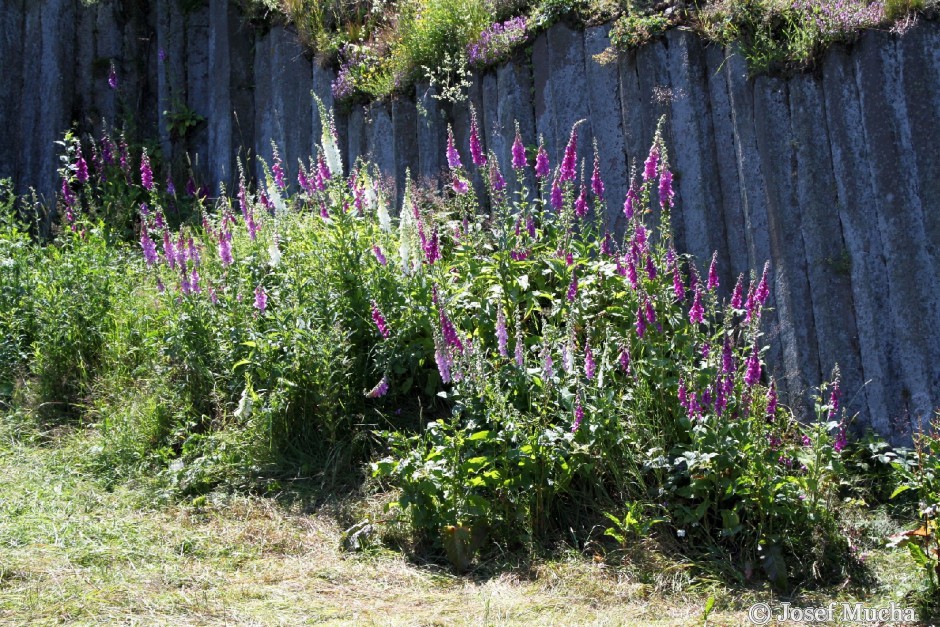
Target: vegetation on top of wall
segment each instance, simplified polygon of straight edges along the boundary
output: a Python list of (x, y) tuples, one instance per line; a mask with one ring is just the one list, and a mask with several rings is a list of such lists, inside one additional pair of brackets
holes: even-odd
[(483, 68), (505, 60), (513, 49), (530, 41), (537, 33), (562, 20), (577, 27), (612, 22), (611, 41), (614, 48), (624, 50), (643, 45), (673, 27), (685, 26), (722, 45), (737, 45), (753, 72), (788, 72), (809, 68), (829, 44), (852, 41), (864, 28), (905, 28), (917, 13), (931, 17), (937, 13), (938, 0), (712, 0), (696, 6), (681, 0), (465, 0), (253, 0), (241, 0), (241, 4), (253, 17), (264, 16), (289, 22), (325, 62), (337, 65), (340, 73), (333, 90), (338, 102), (379, 99), (410, 87), (417, 80), (448, 81), (472, 68)]

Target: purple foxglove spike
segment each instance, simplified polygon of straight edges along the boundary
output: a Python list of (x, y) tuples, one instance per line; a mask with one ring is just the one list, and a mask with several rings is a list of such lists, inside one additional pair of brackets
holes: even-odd
[(372, 304), (372, 313), (371, 311), (372, 318), (377, 328), (384, 339), (388, 339), (390, 336), (390, 331), (385, 318), (379, 308), (377, 303), (373, 299)]
[(448, 132), (446, 154), (448, 165), (451, 170), (455, 170), (461, 168), (462, 164), (460, 156), (455, 147), (454, 137), (452, 128), (449, 124), (448, 128)]
[(559, 177), (555, 177), (552, 188), (550, 198), (551, 206), (557, 211), (561, 211), (563, 204), (563, 195), (560, 183)]
[(573, 302), (577, 296), (578, 288), (578, 281), (576, 272), (573, 272), (571, 281), (568, 288), (566, 297), (569, 302)]
[(722, 373), (728, 375), (733, 374), (735, 370), (734, 360), (731, 340), (729, 336), (726, 335), (722, 350)]
[(494, 159), (491, 164), (489, 170), (490, 187), (496, 192), (499, 192), (505, 189), (506, 183), (499, 169), (498, 162)]
[(719, 286), (719, 280), (717, 272), (718, 255), (716, 250), (713, 255), (709, 269), (706, 287), (706, 291), (711, 291)]
[(88, 166), (86, 161), (83, 157), (80, 144), (76, 146), (76, 163), (75, 165), (76, 177), (79, 183), (83, 184), (87, 182), (89, 177)]
[(455, 192), (460, 195), (466, 194), (469, 189), (468, 183), (455, 174), (453, 178), (452, 187)]
[(582, 185), (580, 193), (574, 204), (575, 215), (580, 219), (586, 218), (588, 212), (587, 193), (586, 188)]
[(589, 343), (586, 342), (585, 349), (585, 375), (588, 380), (593, 380), (596, 372), (596, 364), (594, 360), (593, 352)]
[(778, 400), (775, 382), (771, 380), (771, 384), (768, 393), (768, 400), (766, 413), (768, 422), (772, 422), (775, 420)]
[(628, 220), (633, 218), (635, 211), (637, 202), (639, 201), (639, 197), (634, 187), (631, 185), (627, 193), (624, 205), (624, 215)]
[(704, 319), (704, 309), (702, 305), (702, 290), (697, 286), (696, 291), (695, 289), (693, 302), (689, 312), (689, 319), (692, 324), (701, 324)]
[(681, 275), (681, 271), (678, 264), (675, 264), (673, 271), (673, 291), (677, 302), (684, 300), (685, 294), (685, 289)]
[(756, 346), (755, 344), (747, 361), (745, 376), (745, 383), (748, 387), (752, 387), (754, 385), (760, 380), (761, 372), (761, 366)]
[(770, 294), (768, 282), (768, 277), (770, 269), (770, 261), (765, 262), (762, 276), (757, 288), (755, 295), (760, 306), (764, 306)]
[(145, 261), (148, 268), (152, 267), (157, 262), (158, 257), (155, 245), (148, 233), (146, 227), (142, 227), (141, 232), (141, 244)]
[(577, 162), (577, 131), (575, 125), (572, 129), (562, 162), (559, 177), (562, 183), (576, 178)]
[(829, 403), (830, 407), (828, 415), (830, 419), (834, 419), (837, 415), (839, 410), (841, 393), (839, 380), (835, 380), (832, 384)]
[(553, 376), (553, 362), (550, 351), (547, 344), (544, 344), (542, 350), (541, 356), (542, 360), (542, 370), (543, 380), (546, 381), (550, 380)]
[(377, 245), (373, 245), (373, 251), (375, 256), (379, 263), (383, 266), (387, 266), (387, 260), (382, 250)]
[(601, 177), (599, 158), (595, 150), (593, 169), (591, 180), (592, 191), (594, 195), (599, 201), (603, 201), (605, 192), (605, 187)]
[(644, 164), (643, 179), (645, 181), (649, 181), (655, 178), (658, 169), (659, 153), (658, 146), (655, 143), (651, 148), (647, 159)]
[(470, 150), (473, 163), (478, 167), (486, 165), (486, 158), (483, 153), (477, 120), (476, 111), (471, 106), (471, 117), (470, 140)]
[(505, 358), (508, 357), (508, 334), (506, 324), (506, 318), (501, 308), (498, 313), (496, 330), (498, 345), (498, 349), (500, 356)]
[(731, 307), (736, 310), (740, 310), (743, 309), (743, 286), (744, 276), (742, 272), (738, 278), (733, 293), (731, 303)]
[(634, 261), (632, 257), (628, 259), (626, 271), (627, 278), (629, 283), (631, 287), (634, 291), (638, 289), (639, 285), (638, 276), (636, 268)]
[(672, 173), (668, 169), (664, 169), (661, 175), (659, 183), (659, 197), (661, 206), (670, 208), (674, 206), (674, 198), (675, 194), (672, 186), (673, 177)]
[(231, 243), (231, 233), (227, 231), (221, 231), (219, 239), (218, 250), (221, 263), (225, 267), (230, 266), (233, 262)]
[(267, 305), (268, 298), (265, 290), (262, 285), (259, 284), (255, 290), (255, 296), (254, 307), (262, 314), (265, 312)]
[(154, 186), (153, 181), (153, 175), (149, 158), (145, 148), (142, 152), (140, 171), (142, 187), (148, 191), (152, 191)]
[(642, 305), (638, 305), (636, 313), (636, 323), (635, 327), (637, 334), (639, 338), (643, 338), (645, 333), (646, 327), (646, 320)]
[(630, 373), (631, 356), (629, 350), (628, 346), (623, 346), (620, 353), (619, 358), (619, 362), (620, 366), (626, 374)]
[(383, 376), (373, 389), (367, 392), (365, 396), (372, 399), (384, 397), (389, 390), (389, 382), (387, 376)]
[(517, 128), (514, 142), (511, 149), (512, 157), (512, 167), (516, 170), (522, 170), (527, 166), (527, 162), (525, 152), (525, 148), (522, 142), (521, 136)]
[(576, 401), (575, 410), (575, 419), (570, 432), (574, 433), (578, 430), (584, 418), (584, 410), (581, 403), (580, 398)]
[(548, 156), (543, 144), (540, 143), (536, 159), (535, 169), (536, 177), (540, 179), (546, 179), (550, 174), (550, 166)]

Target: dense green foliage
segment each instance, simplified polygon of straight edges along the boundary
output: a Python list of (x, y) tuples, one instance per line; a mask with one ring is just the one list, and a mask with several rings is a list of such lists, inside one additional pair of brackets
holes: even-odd
[[(887, 470), (899, 457), (881, 451), (865, 457), (848, 442), (837, 377), (819, 393), (816, 422), (802, 426), (778, 402), (762, 364), (760, 318), (768, 292), (768, 270), (720, 290), (715, 258), (707, 268), (674, 250), (671, 239), (672, 177), (664, 144), (657, 139), (624, 208), (626, 233), (617, 239), (608, 231), (605, 193), (597, 165), (589, 182), (577, 184), (575, 130), (553, 182), (546, 154), (539, 151), (537, 195), (522, 187), (527, 155), (520, 137), (512, 151), (518, 191), (510, 195), (494, 155), (476, 154), (470, 170), (450, 151), (452, 187), (443, 192), (408, 185), (399, 219), (388, 215), (393, 192), (383, 187), (371, 165), (359, 161), (346, 177), (333, 136), (327, 131), (318, 159), (299, 172), (294, 186), (277, 156), (255, 190), (243, 178), (234, 197), (210, 200), (192, 189), (192, 216), (177, 226), (167, 221), (166, 208), (182, 200), (157, 182), (146, 155), (89, 169), (74, 137), (67, 140), (60, 229), (53, 240), (38, 246), (5, 200), (0, 238), (0, 393), (6, 403), (31, 410), (46, 424), (89, 420), (101, 437), (89, 463), (111, 480), (155, 473), (175, 494), (201, 494), (220, 487), (263, 488), (288, 475), (316, 476), (332, 485), (360, 472), (365, 462), (397, 497), (391, 508), (425, 546), (443, 551), (461, 569), (486, 546), (535, 549), (565, 538), (625, 545), (653, 536), (735, 580), (758, 574), (784, 590), (811, 579), (849, 578), (861, 568), (841, 531), (838, 503), (850, 485), (848, 470), (860, 467), (917, 488), (926, 507), (937, 501), (931, 471), (908, 474)], [(138, 245), (129, 247), (112, 223), (118, 204), (142, 201), (128, 224)], [(467, 184), (474, 168), (487, 180), (487, 199), (478, 199)], [(85, 154), (98, 154), (102, 146), (84, 144)]]

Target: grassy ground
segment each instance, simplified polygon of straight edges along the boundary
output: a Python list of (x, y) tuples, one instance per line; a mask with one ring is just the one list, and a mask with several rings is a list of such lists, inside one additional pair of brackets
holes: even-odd
[[(746, 606), (758, 600), (773, 601), (766, 589), (733, 590), (716, 583), (693, 581), (684, 565), (662, 559), (646, 560), (643, 566), (608, 555), (607, 561), (572, 553), (521, 565), (508, 559), (460, 577), (441, 566), (417, 563), (387, 549), (356, 555), (340, 551), (340, 535), (350, 516), (377, 507), (367, 499), (330, 499), (315, 508), (295, 493), (280, 498), (214, 495), (184, 505), (167, 497), (155, 485), (127, 484), (109, 488), (82, 463), (94, 441), (87, 431), (44, 434), (12, 427), (8, 419), (0, 429), (0, 624), (95, 624), (104, 623), (189, 625), (220, 624), (518, 624), (699, 625), (705, 600), (714, 595), (718, 602), (710, 624), (746, 624)], [(873, 580), (866, 588), (841, 586), (793, 601), (807, 606), (834, 600), (858, 599), (875, 606), (900, 601), (918, 582), (905, 554), (877, 549), (870, 552)], [(859, 520), (858, 533), (874, 537), (893, 530), (887, 518), (870, 516)]]

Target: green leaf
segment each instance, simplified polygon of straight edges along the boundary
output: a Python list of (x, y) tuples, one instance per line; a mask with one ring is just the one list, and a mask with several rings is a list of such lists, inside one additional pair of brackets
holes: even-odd
[(468, 441), (476, 441), (486, 439), (489, 435), (491, 431), (486, 430), (478, 431), (467, 438)]
[(907, 490), (911, 489), (910, 485), (903, 484), (897, 487), (890, 496), (891, 500)]
[(703, 616), (703, 620), (706, 621), (713, 610), (715, 605), (716, 599), (713, 595), (707, 599), (704, 607)]

